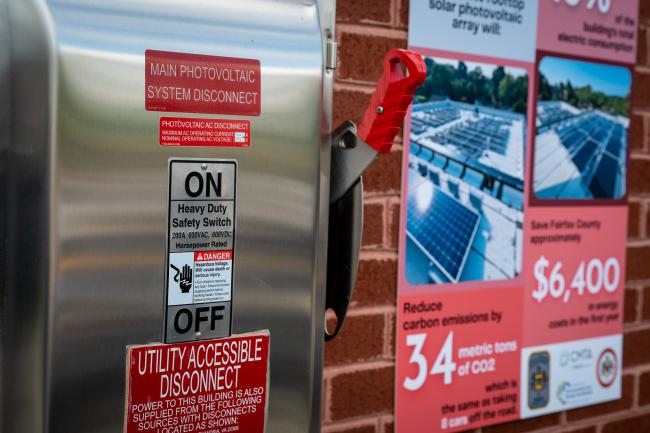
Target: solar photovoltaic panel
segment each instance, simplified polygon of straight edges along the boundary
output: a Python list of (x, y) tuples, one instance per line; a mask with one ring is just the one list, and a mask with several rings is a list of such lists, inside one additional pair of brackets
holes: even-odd
[(481, 217), (474, 210), (466, 206), (428, 181), (420, 183), (416, 188), (409, 188), (407, 207), (407, 234), (418, 246), (441, 270), (453, 282), (458, 281), (474, 238)]
[(596, 141), (601, 142), (602, 142), (605, 137), (607, 136), (608, 130), (607, 128), (600, 128), (593, 136)]
[(618, 156), (620, 153), (622, 145), (621, 139), (618, 138), (614, 136), (612, 136), (609, 140), (606, 150), (615, 156)]
[(565, 147), (570, 150), (571, 150), (582, 142), (585, 136), (581, 132), (577, 131), (572, 134), (565, 139), (564, 143)]
[(592, 179), (591, 183), (589, 187), (595, 198), (610, 198), (615, 196), (615, 187), (618, 176), (618, 162), (606, 154), (603, 156), (596, 172)]
[(592, 140), (588, 140), (585, 144), (576, 154), (573, 158), (574, 163), (579, 170), (582, 171), (595, 154), (595, 153), (599, 146)]
[[(560, 124), (554, 128), (555, 132), (561, 143), (569, 153), (576, 169), (582, 177), (582, 181), (594, 198), (613, 198), (623, 190), (621, 180), (623, 173), (621, 167), (625, 164), (627, 145), (627, 128), (619, 122), (611, 119), (607, 114), (596, 111), (584, 114), (574, 115), (575, 118), (564, 124)], [(573, 189), (566, 189), (568, 194), (572, 194)], [(547, 114), (552, 113), (547, 106)]]

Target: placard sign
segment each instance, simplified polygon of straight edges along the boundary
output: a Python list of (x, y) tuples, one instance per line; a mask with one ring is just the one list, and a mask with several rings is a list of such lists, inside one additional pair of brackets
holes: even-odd
[(159, 121), (159, 144), (162, 146), (209, 146), (248, 147), (250, 144), (250, 120), (244, 120), (214, 119), (202, 118), (193, 118), (161, 117)]
[(262, 331), (223, 339), (179, 344), (156, 344), (132, 346), (127, 347), (126, 384), (125, 433), (173, 433), (177, 432), (212, 433), (244, 432), (249, 433), (263, 433), (268, 402), (269, 364), (269, 331)]
[[(153, 50), (146, 50), (144, 75), (145, 87), (144, 101), (146, 111), (236, 115), (236, 116), (259, 116), (261, 112), (261, 68), (259, 60)], [(237, 119), (202, 117), (163, 117), (159, 119), (158, 132), (158, 141), (161, 146), (193, 146), (246, 147), (250, 145), (251, 124), (249, 119)]]
[(259, 60), (151, 50), (145, 50), (145, 108), (149, 111), (156, 111), (259, 116), (261, 109), (261, 77)]
[(231, 321), (234, 253), (236, 180), (236, 161), (212, 159), (169, 159), (168, 239), (167, 243), (165, 343), (215, 338), (230, 335)]
[(631, 72), (635, 61), (638, 1), (606, 0), (516, 0), (500, 1), (410, 0), (409, 47), (423, 55), (427, 68), (427, 79), (417, 91), (405, 128), (399, 258), (396, 381), (396, 431), (400, 433), (452, 432), (620, 399), (624, 278), (627, 229), (627, 175), (629, 145)]

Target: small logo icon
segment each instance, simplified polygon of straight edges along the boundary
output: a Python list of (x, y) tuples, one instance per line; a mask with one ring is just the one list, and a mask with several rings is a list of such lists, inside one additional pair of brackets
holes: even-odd
[(235, 132), (234, 137), (234, 141), (237, 143), (242, 143), (246, 141), (246, 133), (244, 132)]
[(192, 286), (192, 277), (193, 271), (191, 267), (187, 265), (183, 266), (182, 270), (171, 264), (171, 268), (176, 272), (173, 278), (175, 282), (177, 282), (182, 293), (188, 293)]
[(571, 387), (571, 383), (566, 381), (563, 381), (558, 387), (556, 394), (557, 397), (561, 404), (566, 405), (567, 403), (567, 394)]
[(532, 353), (529, 358), (528, 387), (528, 405), (530, 409), (538, 409), (546, 406), (549, 402), (550, 355), (547, 351)]
[(560, 365), (563, 367), (567, 366), (570, 360), (570, 353), (566, 350), (562, 352), (560, 356)]
[(608, 387), (612, 385), (617, 378), (618, 370), (618, 361), (615, 352), (611, 349), (607, 347), (600, 355), (596, 366), (598, 382), (604, 387)]

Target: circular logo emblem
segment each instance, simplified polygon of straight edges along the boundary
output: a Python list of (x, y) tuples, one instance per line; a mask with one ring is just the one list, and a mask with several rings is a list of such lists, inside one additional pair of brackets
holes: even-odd
[(614, 383), (618, 373), (618, 361), (615, 353), (611, 348), (607, 348), (599, 355), (597, 365), (596, 363), (597, 372), (596, 370), (598, 381), (602, 387), (608, 387)]

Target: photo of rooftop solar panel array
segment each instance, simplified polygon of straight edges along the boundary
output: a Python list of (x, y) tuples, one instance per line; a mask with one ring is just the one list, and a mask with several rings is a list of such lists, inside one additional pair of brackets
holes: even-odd
[[(620, 198), (625, 193), (625, 165), (627, 145), (627, 128), (618, 120), (609, 118), (598, 112), (590, 112), (566, 119), (560, 124), (539, 135), (535, 158), (535, 172), (534, 183), (535, 193), (538, 198)], [(561, 150), (557, 152), (558, 146), (562, 146)]]
[(629, 120), (627, 116), (627, 106), (631, 77), (627, 68), (552, 57), (545, 57), (540, 64), (540, 76), (539, 101), (537, 105), (536, 132), (533, 175), (533, 192), (538, 199), (619, 199), (625, 195), (625, 187)]
[[(410, 284), (435, 284), (451, 282), (497, 280), (514, 278), (521, 272), (526, 115), (504, 107), (496, 107), (478, 100), (471, 101), (455, 92), (453, 96), (464, 99), (460, 101), (452, 99), (449, 94), (453, 92), (445, 83), (437, 83), (431, 88), (433, 95), (422, 97), (414, 103), (410, 123), (409, 157), (407, 191), (406, 252), (406, 277)], [(525, 71), (475, 63), (464, 63), (435, 58), (426, 62), (432, 76), (440, 76), (441, 71), (431, 71), (434, 67), (443, 68), (462, 80), (463, 68), (471, 72), (474, 85), (484, 83), (483, 101), (495, 100), (493, 89), (504, 89), (504, 85), (499, 86), (499, 80), (521, 84)], [(461, 82), (458, 87), (471, 88)], [(524, 87), (520, 94), (528, 94)]]

